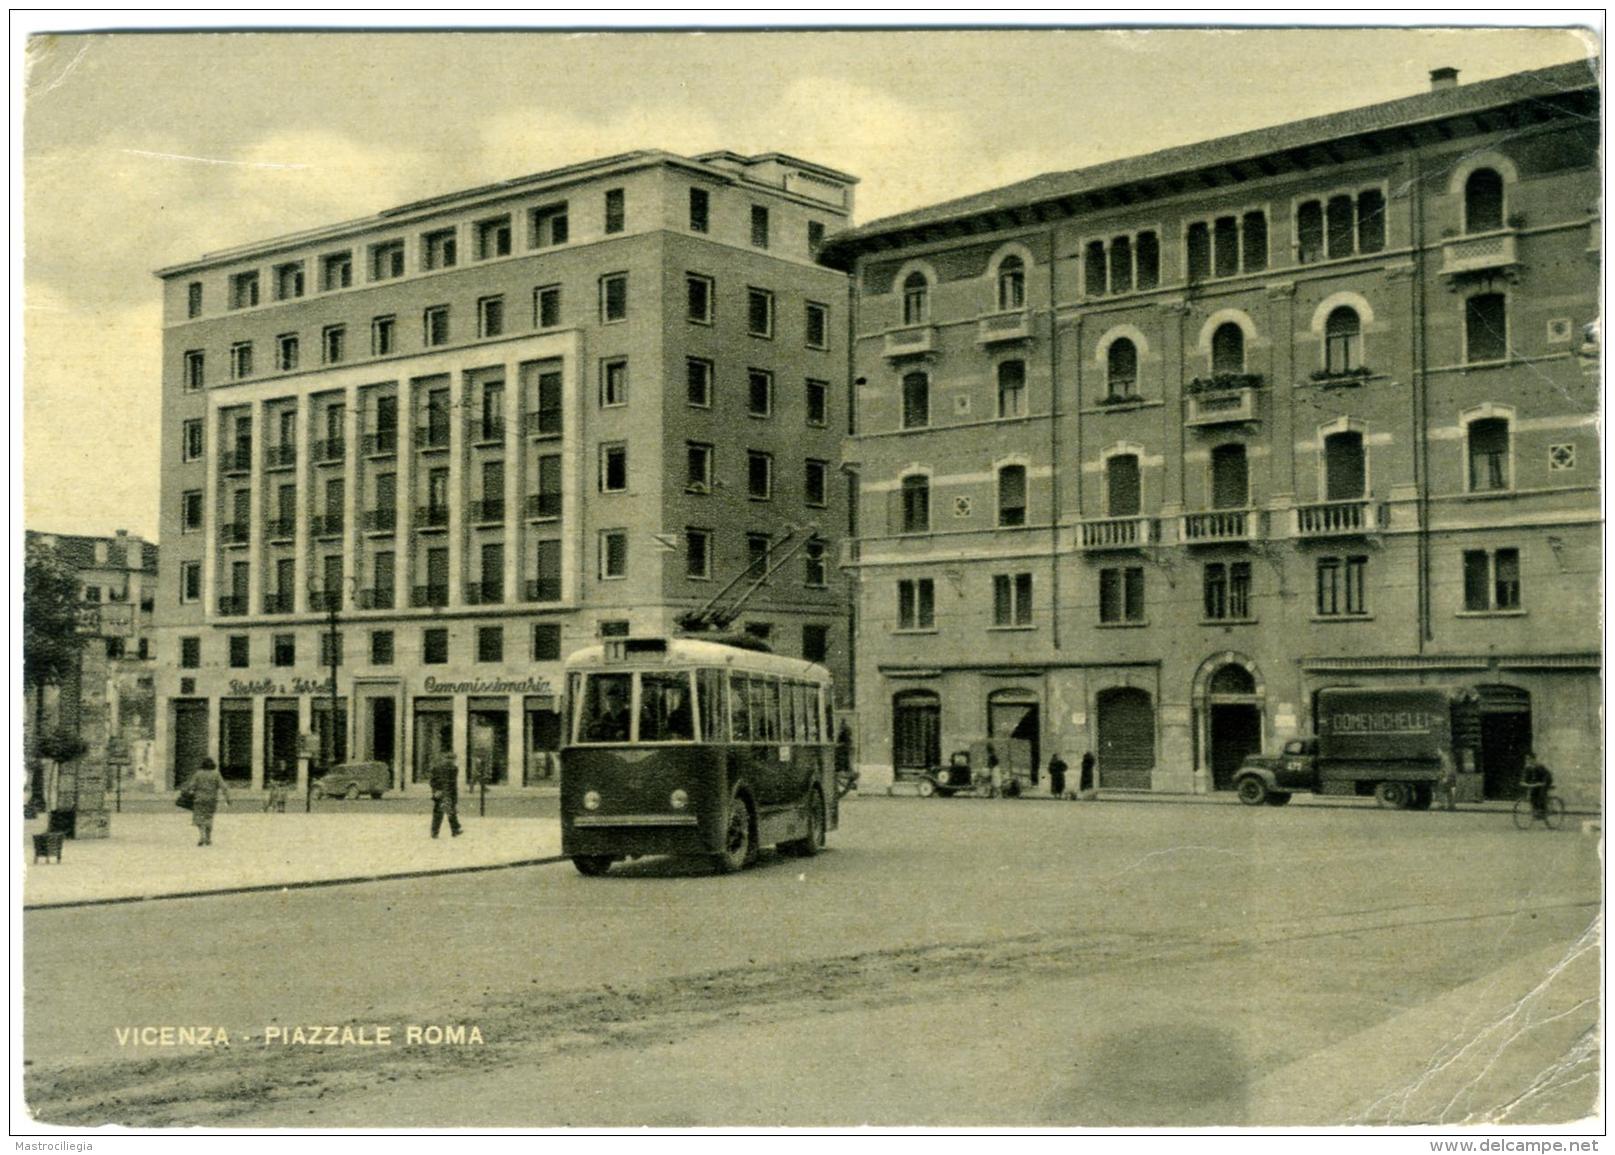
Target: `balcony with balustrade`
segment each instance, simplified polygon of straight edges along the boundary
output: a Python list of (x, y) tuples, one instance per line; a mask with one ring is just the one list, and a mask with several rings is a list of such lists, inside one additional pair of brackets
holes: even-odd
[(1292, 510), (1292, 533), (1298, 539), (1323, 539), (1369, 535), (1381, 530), (1381, 510), (1372, 500), (1365, 499), (1339, 500), (1299, 505)]
[(976, 343), (985, 346), (1003, 343), (1029, 340), (1032, 336), (1032, 323), (1030, 309), (1020, 309), (981, 316), (977, 322)]
[(1159, 534), (1157, 519), (1142, 516), (1084, 519), (1078, 524), (1080, 548), (1087, 551), (1124, 550), (1141, 548), (1157, 543)]
[(935, 353), (937, 346), (936, 326), (925, 324), (886, 331), (883, 340), (883, 350), (885, 358), (892, 359)]
[(1507, 270), (1518, 264), (1515, 229), (1508, 228), (1442, 240), (1441, 275), (1450, 277), (1466, 274)]
[(1240, 508), (1179, 514), (1179, 541), (1185, 545), (1247, 544), (1261, 540), (1262, 518), (1260, 511), (1250, 508)]
[(1256, 421), (1260, 419), (1259, 407), (1261, 376), (1254, 374), (1220, 374), (1210, 378), (1195, 378), (1186, 389), (1187, 412), (1185, 418), (1185, 425), (1202, 427)]

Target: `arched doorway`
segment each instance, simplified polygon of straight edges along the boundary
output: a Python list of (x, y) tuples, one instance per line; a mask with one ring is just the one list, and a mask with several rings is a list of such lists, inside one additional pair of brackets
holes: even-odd
[(1010, 688), (992, 691), (988, 697), (989, 737), (1019, 739), (1028, 742), (1030, 747), (1030, 767), (1033, 783), (1037, 784), (1040, 761), (1040, 703), (1036, 693), (1023, 689)]
[(1132, 687), (1119, 687), (1101, 691), (1096, 697), (1096, 725), (1098, 784), (1108, 789), (1150, 790), (1155, 757), (1154, 737), (1155, 723), (1152, 701), (1148, 691)]
[(1196, 674), (1193, 689), (1199, 747), (1197, 770), (1214, 790), (1230, 789), (1235, 773), (1247, 755), (1261, 752), (1265, 688), (1253, 662), (1231, 651), (1207, 658)]
[(1518, 796), (1525, 754), (1532, 750), (1533, 734), (1530, 694), (1525, 689), (1503, 684), (1483, 684), (1475, 687), (1479, 699), (1480, 733), (1479, 763), (1483, 776), (1483, 792), (1486, 799), (1506, 799)]
[(922, 773), (940, 764), (940, 698), (935, 692), (924, 690), (906, 690), (894, 695), (892, 709), (892, 741), (894, 774), (898, 775)]

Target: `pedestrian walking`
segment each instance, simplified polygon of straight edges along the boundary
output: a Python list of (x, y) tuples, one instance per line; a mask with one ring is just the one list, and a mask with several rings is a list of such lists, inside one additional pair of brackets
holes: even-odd
[(213, 759), (204, 758), (185, 786), (184, 791), (192, 800), (193, 823), (199, 831), (198, 847), (211, 845), (213, 825), (220, 800), (228, 804), (229, 793)]
[(457, 837), (463, 833), (457, 814), (458, 789), (457, 784), (457, 765), (452, 754), (445, 751), (438, 754), (433, 761), (429, 776), (433, 802), (431, 837), (437, 839), (444, 817), (448, 820), (452, 836)]
[(1455, 765), (1451, 754), (1444, 749), (1439, 752), (1440, 766), (1440, 775), (1437, 785), (1444, 801), (1445, 810), (1451, 812), (1456, 810), (1456, 798), (1457, 776)]
[(1065, 781), (1068, 767), (1056, 750), (1052, 756), (1048, 765), (1050, 792), (1056, 798), (1065, 797)]
[(1086, 798), (1095, 788), (1095, 774), (1096, 760), (1092, 751), (1084, 752), (1080, 765), (1079, 790), (1079, 796)]

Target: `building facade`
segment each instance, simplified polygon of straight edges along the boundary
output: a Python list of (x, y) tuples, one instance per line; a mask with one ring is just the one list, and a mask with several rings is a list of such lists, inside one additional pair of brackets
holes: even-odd
[(423, 781), (431, 756), (444, 749), (493, 784), (536, 784), (555, 772), (561, 658), (599, 635), (664, 633), (750, 566), (773, 570), (736, 623), (784, 652), (846, 669), (850, 646), (847, 596), (835, 562), (848, 489), (834, 469), (847, 425), (847, 278), (815, 262), (815, 250), (851, 218), (854, 178), (789, 156), (637, 152), (402, 206), (369, 218), (223, 252), (160, 271), (164, 298), (162, 541), (155, 636), (160, 656), (156, 753), (171, 782), (211, 752), (227, 779), (254, 784), (297, 773), (300, 736), (314, 736), (316, 772), (327, 758), (388, 761), (401, 790)]
[(845, 465), (859, 477), (856, 532), (842, 559), (855, 584), (861, 770), (870, 783), (906, 777), (987, 735), (1027, 739), (1037, 761), (1095, 753), (1100, 787), (1179, 792), (1224, 789), (1243, 756), (1311, 731), (1311, 697), (1322, 686), (1444, 684), (1473, 688), (1480, 699), (1485, 795), (1511, 795), (1525, 750), (1534, 746), (1571, 798), (1597, 802), (1601, 776), (1599, 400), (1599, 96), (1595, 61), (1462, 86), (1451, 69), (1433, 72), (1431, 91), (1402, 100), (1046, 177), (862, 226), (836, 238), (823, 258), (855, 275), (855, 427)]

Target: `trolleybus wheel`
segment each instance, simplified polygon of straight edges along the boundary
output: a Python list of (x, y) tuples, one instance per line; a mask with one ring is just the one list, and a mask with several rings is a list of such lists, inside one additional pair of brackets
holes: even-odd
[(827, 821), (825, 815), (824, 799), (820, 790), (816, 787), (812, 790), (809, 802), (809, 831), (806, 837), (782, 844), (781, 849), (791, 854), (803, 857), (811, 857), (816, 855), (825, 847)]
[(751, 861), (754, 851), (751, 834), (751, 813), (749, 804), (744, 797), (737, 795), (732, 798), (725, 833), (724, 849), (715, 857), (720, 870), (725, 873), (732, 873), (741, 870)]
[(588, 877), (598, 877), (606, 874), (612, 863), (611, 857), (604, 855), (580, 855), (572, 857), (573, 864), (579, 873)]

